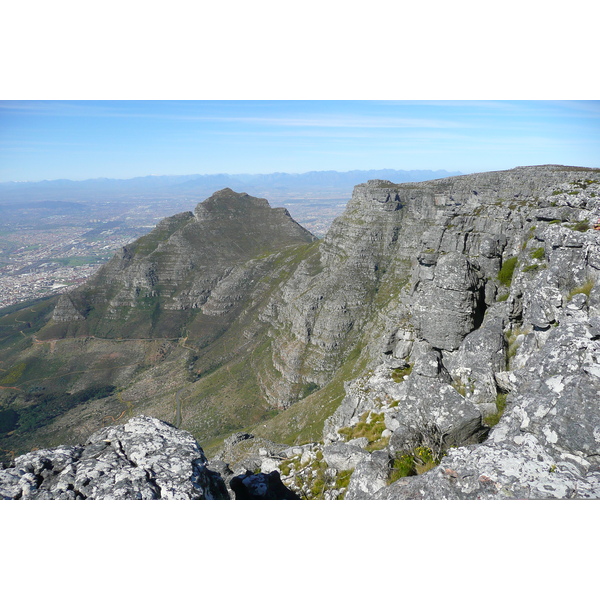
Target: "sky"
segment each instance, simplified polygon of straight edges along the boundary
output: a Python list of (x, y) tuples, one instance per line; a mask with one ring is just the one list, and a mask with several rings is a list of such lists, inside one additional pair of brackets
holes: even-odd
[(303, 172), (329, 170), (342, 171), (376, 169), (440, 169), (470, 173), (538, 164), (561, 164), (600, 168), (600, 101), (440, 101), (282, 100), (118, 100), (0, 101), (0, 181), (36, 181), (48, 179), (130, 178), (135, 176), (234, 173)]

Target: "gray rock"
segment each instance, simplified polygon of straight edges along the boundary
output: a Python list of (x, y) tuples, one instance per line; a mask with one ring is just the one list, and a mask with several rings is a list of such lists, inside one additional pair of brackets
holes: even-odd
[(403, 423), (402, 424), (398, 423), (390, 438), (389, 445), (389, 452), (394, 455), (398, 455), (411, 454), (416, 447), (423, 445), (423, 435), (416, 426), (410, 426)]
[(357, 465), (351, 477), (345, 497), (346, 500), (358, 500), (369, 499), (380, 490), (387, 485), (387, 481), (390, 471), (390, 460), (387, 451), (376, 451), (371, 454), (362, 458), (362, 459)]
[[(364, 437), (358, 437), (360, 438), (355, 438), (348, 441), (347, 444), (349, 445), (358, 447), (364, 449), (368, 444), (369, 443), (368, 438)], [(389, 430), (385, 429), (384, 433)]]
[[(566, 318), (548, 333), (530, 333), (530, 339), (541, 338), (537, 350), (529, 356), (526, 366), (511, 372), (507, 408), (501, 420), (484, 443), (450, 450), (439, 466), (424, 475), (401, 480), (372, 496), (381, 499), (438, 498), (472, 499), (479, 498), (528, 498), (535, 499), (600, 498), (600, 343), (583, 311), (583, 315)], [(507, 374), (497, 374), (501, 379)]]
[(465, 255), (454, 252), (440, 256), (430, 281), (420, 279), (412, 300), (412, 305), (416, 325), (423, 339), (437, 349), (454, 350), (458, 348), (464, 337), (476, 327), (483, 316), (485, 297), (485, 285), (481, 273)]
[(339, 471), (354, 469), (357, 465), (364, 457), (370, 455), (367, 451), (353, 444), (337, 443), (323, 447), (323, 457), (328, 466)]
[(433, 426), (438, 429), (444, 437), (445, 445), (458, 445), (480, 440), (486, 431), (482, 424), (482, 418), (481, 411), (470, 401), (457, 392), (452, 386), (439, 380), (420, 376), (416, 374), (411, 374), (401, 395), (398, 406), (392, 414), (397, 422), (404, 425), (422, 432)]
[(139, 416), (122, 425), (107, 427), (93, 434), (83, 446), (73, 447), (64, 446), (48, 450), (40, 450), (17, 457), (14, 466), (0, 471), (0, 497), (7, 499), (230, 499), (222, 477), (208, 468), (208, 462), (203, 452), (191, 435), (154, 418)]
[(412, 372), (416, 375), (423, 377), (437, 379), (444, 382), (450, 382), (451, 378), (443, 363), (441, 351), (437, 349), (432, 348), (430, 344), (426, 342), (418, 342), (413, 345), (413, 350), (410, 357), (414, 364)]
[[(521, 169), (469, 179), (477, 194), (469, 195), (459, 178), (446, 188), (431, 181), (407, 200), (401, 186), (397, 186), (400, 203), (411, 215), (403, 224), (414, 229), (406, 234), (415, 256), (410, 287), (386, 318), (389, 323), (385, 352), (408, 361), (414, 369), (404, 382), (383, 386), (376, 375), (346, 386), (346, 397), (330, 422), (347, 426), (378, 396), (384, 400), (386, 426), (391, 430), (389, 453), (408, 453), (426, 441), (428, 429), (437, 428), (448, 453), (439, 466), (421, 476), (405, 478), (370, 495), (374, 498), (587, 498), (600, 497), (598, 466), (600, 375), (600, 285), (600, 234), (579, 225), (595, 221), (600, 213), (600, 189), (597, 172), (585, 174), (550, 166), (537, 169)], [(497, 294), (508, 290), (495, 281), (502, 260), (519, 257), (506, 301), (494, 304)], [(505, 412), (487, 439), (481, 416), (494, 414), (497, 392), (509, 393)], [(420, 208), (411, 207), (411, 198), (419, 198)], [(422, 233), (419, 242), (412, 238), (414, 230)], [(456, 389), (447, 384), (448, 371)], [(589, 178), (584, 186), (572, 182)], [(427, 221), (427, 232), (418, 228)]]
[(459, 382), (467, 397), (473, 402), (478, 404), (495, 402), (497, 395), (496, 373), (504, 371), (506, 367), (506, 342), (504, 332), (504, 320), (500, 317), (485, 319), (483, 326), (468, 334), (457, 351), (453, 353), (445, 353), (444, 362), (455, 381)]

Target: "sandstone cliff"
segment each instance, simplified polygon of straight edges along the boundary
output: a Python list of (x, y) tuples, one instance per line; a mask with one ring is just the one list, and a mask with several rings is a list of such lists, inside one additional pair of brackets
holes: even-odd
[[(353, 239), (343, 250), (364, 261), (364, 273), (389, 291), (389, 300), (380, 306), (365, 352), (369, 352), (371, 371), (346, 386), (346, 397), (324, 427), (324, 444), (295, 451), (304, 461), (291, 465), (304, 475), (295, 484), (311, 495), (305, 481), (319, 481), (326, 497), (369, 498), (595, 498), (600, 496), (600, 376), (599, 307), (600, 232), (592, 229), (600, 214), (600, 171), (548, 166), (454, 178), (421, 184), (395, 186), (387, 182), (371, 182), (358, 188), (346, 214), (337, 223), (329, 248)], [(369, 239), (376, 240), (372, 254), (361, 251), (360, 240), (368, 234), (351, 234), (362, 226), (370, 215)], [(406, 271), (397, 268), (398, 259), (412, 256), (410, 278), (403, 286)], [(343, 470), (353, 472), (342, 493), (335, 480)], [(355, 305), (356, 323), (367, 309), (363, 300)], [(384, 240), (387, 252), (379, 254), (377, 242)], [(399, 235), (390, 234), (399, 223)]]

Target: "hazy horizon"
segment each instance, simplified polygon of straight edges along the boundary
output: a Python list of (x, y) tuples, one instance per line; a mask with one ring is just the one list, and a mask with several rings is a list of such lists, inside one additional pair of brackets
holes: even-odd
[(0, 182), (34, 182), (47, 180), (130, 179), (137, 177), (200, 174), (299, 174), (316, 171), (395, 170), (442, 170), (469, 173), (510, 169), (516, 166), (559, 164), (596, 168), (600, 163), (600, 101), (483, 101), (241, 100), (161, 100), (79, 101), (73, 100), (0, 101)]
[[(102, 176), (83, 178), (79, 179), (75, 178), (58, 177), (51, 179), (21, 180), (0, 180), (0, 184), (13, 183), (38, 183), (62, 181), (79, 182), (85, 182), (99, 180), (108, 180), (125, 181), (135, 179), (141, 179), (153, 177), (160, 178), (211, 177), (227, 176), (228, 177), (264, 177), (276, 175), (301, 176), (316, 173), (336, 173), (341, 174), (364, 173), (381, 171), (414, 172), (443, 172), (454, 173), (458, 172), (445, 169), (396, 169), (389, 167), (380, 167), (382, 168), (364, 169), (353, 169), (344, 171), (332, 169), (324, 170), (315, 170), (298, 172), (282, 171), (277, 171), (258, 173), (225, 172), (201, 173), (152, 173), (139, 175), (135, 175), (130, 177), (114, 177)], [(459, 174), (470, 174), (461, 172)], [(528, 165), (518, 165), (521, 166), (530, 166)]]

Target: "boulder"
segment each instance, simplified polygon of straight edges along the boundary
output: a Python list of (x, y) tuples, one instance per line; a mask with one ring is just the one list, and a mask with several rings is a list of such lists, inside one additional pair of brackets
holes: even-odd
[(222, 477), (208, 468), (208, 462), (201, 448), (191, 435), (154, 418), (139, 415), (124, 424), (105, 428), (95, 433), (81, 446), (66, 446), (45, 450), (39, 450), (17, 457), (13, 466), (0, 471), (0, 496), (4, 499), (213, 499), (230, 499)]
[(354, 469), (357, 465), (364, 457), (370, 455), (367, 451), (354, 444), (344, 443), (336, 443), (323, 447), (323, 457), (328, 466), (339, 471)]
[(463, 254), (456, 252), (450, 252), (440, 256), (436, 263), (432, 275), (420, 277), (412, 300), (415, 322), (421, 336), (433, 347), (446, 350), (456, 350), (466, 335), (478, 326), (484, 311), (485, 285), (482, 275), (471, 260)]
[(362, 459), (357, 465), (351, 477), (345, 497), (346, 500), (354, 500), (369, 499), (377, 492), (387, 485), (387, 481), (390, 471), (390, 459), (387, 451), (376, 451), (371, 454), (362, 458)]

